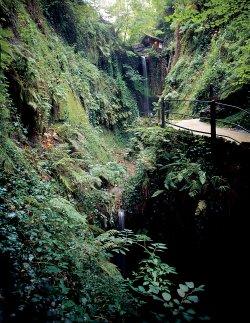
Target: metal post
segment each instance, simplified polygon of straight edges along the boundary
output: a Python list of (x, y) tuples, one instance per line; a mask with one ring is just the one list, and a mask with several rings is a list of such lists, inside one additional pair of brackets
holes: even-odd
[(170, 109), (170, 105), (169, 101), (166, 101), (165, 104), (165, 115), (167, 120), (169, 120)]
[(162, 118), (161, 122), (162, 120), (161, 127), (164, 128), (165, 128), (166, 123), (165, 118), (165, 103), (163, 99), (161, 102), (161, 120)]
[(216, 105), (214, 97), (214, 90), (212, 85), (210, 85), (210, 101), (211, 99), (210, 108), (210, 116), (211, 134), (211, 139), (213, 146), (216, 142)]
[(158, 103), (156, 104), (158, 104), (157, 109), (157, 124), (160, 125), (161, 121), (161, 103), (158, 99)]

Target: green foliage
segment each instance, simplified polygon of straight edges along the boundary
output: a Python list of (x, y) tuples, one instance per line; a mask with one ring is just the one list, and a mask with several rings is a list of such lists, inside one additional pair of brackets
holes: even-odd
[[(166, 98), (194, 99), (205, 99), (209, 98), (209, 87), (212, 83), (215, 89), (216, 95), (220, 100), (235, 101), (240, 101), (235, 105), (246, 105), (243, 107), (248, 109), (246, 92), (243, 91), (249, 82), (249, 57), (246, 53), (248, 52), (249, 42), (248, 4), (247, 1), (227, 1), (223, 0), (217, 1), (212, 0), (199, 2), (191, 0), (181, 1), (169, 2), (169, 10), (165, 20), (170, 24), (173, 30), (179, 28), (180, 44), (180, 51), (178, 60), (172, 65), (165, 81), (165, 88), (162, 95)], [(172, 103), (172, 107), (180, 112), (186, 113), (199, 111), (205, 107), (204, 104), (197, 104), (186, 102)], [(176, 40), (167, 43), (167, 50), (173, 58), (176, 51)], [(234, 113), (229, 110), (228, 115)], [(236, 121), (241, 122), (240, 118)]]
[(111, 5), (108, 11), (111, 16), (116, 20), (114, 24), (117, 32), (120, 36), (123, 41), (132, 44), (138, 42), (144, 33), (152, 33), (157, 35), (162, 32), (157, 28), (157, 24), (161, 19), (163, 17), (165, 4), (161, 1), (157, 0), (146, 1), (138, 0), (118, 0), (112, 5)]
[(114, 36), (112, 27), (108, 23), (104, 23), (94, 8), (86, 1), (75, 1), (65, 0), (60, 2), (56, 1), (41, 0), (42, 6), (45, 15), (57, 33), (58, 33), (71, 45), (75, 45), (77, 50), (81, 52), (81, 54), (94, 64), (98, 65), (101, 60), (108, 61), (114, 48), (118, 46), (118, 44)]
[(143, 94), (144, 89), (143, 84), (143, 80), (142, 76), (137, 72), (139, 71), (134, 70), (131, 66), (127, 65), (124, 65), (124, 66), (126, 70), (125, 76), (126, 74), (126, 76), (134, 85), (135, 90)]
[[(38, 28), (38, 23), (27, 12), (20, 2), (16, 22), (20, 39), (19, 45), (14, 47), (14, 58), (12, 76), (14, 86), (18, 88), (16, 101), (17, 107), (21, 112), (21, 120), (28, 120), (26, 113), (31, 116), (29, 121), (24, 124), (30, 134), (39, 133), (52, 121), (70, 120), (79, 123), (87, 120), (86, 114), (93, 125), (102, 124), (109, 128), (116, 126), (122, 127), (138, 116), (137, 103), (132, 96), (119, 70), (117, 72), (117, 80), (108, 75), (94, 65), (82, 55), (63, 43), (55, 34), (51, 32), (43, 16), (39, 17), (39, 21), (43, 21), (43, 29)], [(107, 47), (111, 46), (108, 41), (113, 39), (113, 34), (103, 40)], [(92, 25), (95, 30), (99, 30), (97, 26)], [(80, 15), (84, 19), (84, 10)], [(92, 49), (98, 53), (99, 49)], [(98, 25), (103, 24), (99, 20)], [(83, 39), (80, 44), (84, 43)]]
[(169, 288), (171, 284), (169, 277), (171, 277), (171, 274), (177, 274), (174, 268), (162, 262), (160, 257), (157, 254), (157, 252), (163, 252), (166, 248), (165, 244), (157, 243), (152, 243), (145, 251), (148, 256), (149, 257), (142, 261), (140, 267), (139, 272), (133, 274), (135, 277), (133, 283), (136, 285), (142, 281), (144, 282), (140, 285), (134, 290), (145, 295), (149, 295), (153, 297), (153, 299), (157, 299), (157, 295), (161, 293), (165, 295), (169, 292)]
[(10, 30), (4, 29), (1, 28), (0, 33), (0, 63), (1, 73), (10, 63), (12, 59), (12, 53), (11, 48), (8, 41), (11, 38), (12, 34)]
[[(13, 191), (7, 191), (3, 184), (3, 177), (1, 177), (1, 199), (4, 203), (0, 210), (2, 219), (1, 226), (1, 250), (12, 264), (11, 279), (14, 279), (15, 285), (10, 288), (14, 290), (18, 301), (11, 304), (13, 313), (17, 316), (33, 313), (33, 319), (47, 311), (50, 316), (75, 321), (86, 319), (97, 315), (106, 316), (123, 311), (130, 302), (128, 291), (125, 283), (114, 266), (108, 263), (109, 255), (105, 250), (110, 249), (105, 241), (95, 237), (88, 229), (84, 215), (77, 212), (72, 204), (65, 199), (51, 194), (47, 183), (31, 181), (27, 172), (26, 182), (21, 179), (13, 178), (8, 181)], [(112, 248), (117, 247), (114, 239)], [(8, 293), (4, 296), (9, 297)]]
[[(153, 318), (166, 321), (174, 318), (188, 320), (199, 318), (192, 305), (198, 302), (197, 292), (203, 290), (190, 282), (176, 286), (172, 277), (176, 270), (163, 261), (157, 252), (165, 252), (165, 244), (151, 242), (149, 238), (124, 231), (120, 233), (115, 230), (103, 232), (101, 228), (114, 226), (117, 207), (112, 188), (123, 186), (127, 176), (125, 169), (113, 159), (119, 153), (113, 136), (107, 129), (125, 129), (138, 117), (137, 103), (131, 89), (142, 92), (142, 79), (136, 71), (133, 54), (120, 50), (111, 26), (102, 21), (92, 7), (81, 1), (42, 1), (3, 1), (8, 10), (12, 11), (18, 35), (13, 35), (4, 29), (0, 30), (1, 61), (0, 88), (0, 144), (0, 213), (2, 220), (0, 229), (3, 266), (8, 287), (0, 294), (8, 304), (7, 319), (32, 317), (32, 320), (74, 322), (128, 320), (137, 319), (147, 306), (156, 305), (157, 313), (149, 313)], [(168, 201), (171, 209), (178, 194), (192, 202), (196, 218), (200, 218), (213, 207), (211, 195), (218, 195), (218, 204), (229, 188), (227, 181), (218, 176), (211, 176), (209, 163), (205, 162), (203, 156), (211, 156), (202, 139), (195, 139), (192, 146), (186, 136), (156, 128), (138, 129), (129, 154), (138, 156), (137, 174), (127, 183), (124, 206), (129, 210), (143, 210), (145, 203), (153, 197), (157, 203)], [(136, 41), (140, 38), (142, 25), (145, 32), (159, 33), (156, 24), (162, 18), (164, 7), (163, 1), (153, 0), (146, 9), (144, 1), (130, 1), (128, 10), (134, 13), (130, 18), (122, 15), (120, 34), (127, 40)], [(133, 280), (125, 280), (111, 259), (115, 253), (126, 254), (131, 246), (136, 246), (145, 251), (146, 259), (142, 260)], [(190, 67), (183, 59), (169, 75), (170, 80), (186, 91), (186, 76), (194, 70), (198, 71), (204, 60), (214, 63), (218, 44), (216, 36), (212, 42), (212, 57), (200, 55), (195, 57)], [(235, 69), (240, 77), (234, 81), (240, 86), (247, 80), (245, 68), (247, 46), (244, 45), (240, 64)], [(235, 28), (231, 29), (225, 37), (233, 48)], [(213, 76), (219, 82), (224, 64)], [(204, 87), (196, 89), (196, 94), (200, 96)], [(2, 76), (3, 69), (8, 78)], [(106, 130), (101, 130), (100, 125), (105, 126)], [(209, 73), (205, 82), (212, 77)], [(159, 17), (155, 17), (159, 8)]]
[(189, 160), (184, 157), (180, 159), (178, 155), (177, 161), (171, 164), (164, 166), (168, 171), (164, 183), (165, 188), (168, 190), (173, 189), (177, 189), (180, 191), (188, 191), (188, 193), (192, 198), (201, 192), (202, 188), (206, 181), (206, 173), (201, 169), (201, 165), (197, 163), (193, 163)]
[[(205, 321), (209, 321), (211, 317), (199, 315), (195, 309), (194, 310), (195, 305), (199, 302), (199, 297), (196, 295), (203, 291), (204, 291), (204, 285), (202, 285), (195, 287), (193, 282), (186, 282), (183, 284), (179, 284), (179, 288), (177, 290), (176, 298), (172, 298), (172, 301), (166, 303), (166, 307), (170, 309), (176, 318), (181, 321), (183, 320), (189, 322), (195, 320)], [(170, 298), (168, 297), (167, 301)]]
[[(137, 116), (137, 105), (126, 85), (120, 70), (118, 81), (92, 63), (98, 64), (113, 41), (109, 27), (103, 23), (89, 6), (71, 1), (51, 1), (17, 2), (15, 12), (10, 1), (4, 1), (4, 14), (11, 13), (18, 36), (12, 34), (4, 29), (0, 30), (1, 57), (0, 120), (0, 167), (1, 259), (4, 268), (12, 267), (10, 271), (6, 270), (5, 277), (10, 286), (0, 293), (11, 307), (7, 310), (3, 307), (4, 315), (8, 316), (9, 310), (17, 320), (28, 317), (34, 320), (66, 320), (77, 322), (96, 320), (106, 321), (114, 317), (125, 317), (134, 311), (133, 298), (126, 282), (111, 261), (113, 250), (125, 248), (122, 238), (117, 238), (115, 231), (104, 234), (100, 227), (113, 224), (115, 210), (114, 195), (108, 190), (124, 180), (125, 170), (113, 160), (114, 140), (108, 130), (94, 129), (91, 124), (122, 128)], [(76, 42), (74, 28), (81, 25), (77, 32), (83, 36), (87, 23), (89, 27), (87, 37)], [(69, 43), (74, 44), (81, 53), (66, 44), (52, 31), (51, 26)], [(91, 31), (96, 33), (96, 42), (91, 42)], [(44, 11), (49, 22), (45, 19), (40, 8)], [(106, 38), (101, 36), (106, 29)], [(92, 48), (87, 47), (92, 43)]]
[[(124, 111), (122, 111), (121, 118), (122, 116), (125, 120), (127, 119), (131, 124), (131, 121), (137, 119), (138, 115), (137, 105), (135, 100), (132, 96), (129, 90), (126, 85), (125, 81), (118, 66), (119, 65), (115, 66), (117, 75), (116, 80), (116, 82), (121, 100), (122, 106), (123, 104)], [(126, 125), (129, 126), (128, 122)]]
[(126, 172), (124, 168), (120, 165), (114, 162), (108, 162), (105, 166), (101, 165), (94, 165), (90, 170), (91, 175), (102, 178), (104, 180), (113, 186), (121, 184), (121, 183), (124, 178), (126, 174)]
[[(113, 316), (121, 316), (128, 315), (134, 309), (133, 298), (126, 283), (115, 266), (110, 261), (113, 250), (122, 249), (125, 242), (121, 237), (117, 237), (117, 231), (112, 231), (104, 233), (99, 229), (92, 232), (86, 218), (98, 208), (106, 215), (105, 209), (109, 202), (102, 199), (108, 193), (94, 187), (88, 187), (97, 182), (100, 186), (101, 180), (87, 172), (82, 173), (82, 167), (89, 166), (80, 162), (80, 154), (74, 161), (79, 163), (74, 166), (73, 157), (62, 160), (62, 156), (67, 156), (67, 143), (63, 145), (55, 151), (37, 149), (28, 147), (22, 151), (9, 139), (1, 147), (0, 200), (1, 225), (0, 229), (1, 239), (1, 262), (4, 268), (9, 264), (12, 269), (4, 276), (11, 282), (7, 290), (1, 291), (2, 296), (10, 303), (11, 311), (17, 319), (31, 315), (33, 319), (44, 317), (54, 319), (65, 319), (76, 321), (89, 320), (98, 316), (106, 320)], [(58, 164), (56, 168), (58, 172), (62, 171), (62, 167), (66, 167), (64, 175), (65, 180), (71, 181), (70, 172), (66, 166), (74, 167), (71, 171), (79, 186), (75, 191), (83, 200), (65, 192), (57, 180), (58, 175), (53, 170), (53, 162)], [(111, 161), (106, 170), (103, 165), (92, 166), (93, 172), (102, 167), (102, 171), (112, 178), (112, 170), (117, 181), (120, 173), (124, 173), (123, 169)], [(96, 193), (92, 195), (92, 205), (88, 205), (85, 188)], [(7, 167), (10, 163), (13, 170), (9, 173)], [(57, 154), (58, 162), (54, 160)], [(11, 297), (15, 293), (15, 300)], [(83, 210), (86, 205), (86, 214)], [(98, 194), (103, 205), (98, 199)]]
[[(11, 36), (11, 32), (5, 29), (1, 28), (0, 31), (0, 128), (1, 126), (0, 139), (4, 140), (1, 137), (6, 133), (9, 127), (8, 123), (9, 119), (9, 115), (10, 103), (9, 97), (7, 89), (6, 78), (4, 74), (4, 72), (8, 67), (10, 64), (12, 60), (12, 51), (8, 41)], [(0, 28), (1, 26), (1, 21), (0, 23)]]
[[(154, 320), (162, 322), (163, 320), (167, 322), (190, 321), (197, 319), (205, 320), (210, 318), (201, 316), (195, 311), (194, 307), (199, 301), (197, 293), (204, 291), (204, 286), (195, 287), (193, 282), (187, 282), (184, 284), (179, 284), (178, 288), (174, 287), (172, 281), (172, 276), (176, 274), (175, 268), (174, 268), (163, 262), (156, 253), (163, 252), (167, 249), (165, 244), (161, 243), (150, 243), (148, 246), (141, 245), (146, 253), (147, 258), (141, 261), (138, 272), (133, 273), (134, 278), (132, 279), (131, 284), (132, 289), (141, 297), (145, 304), (148, 304), (148, 297), (154, 305), (149, 315), (153, 317)], [(160, 307), (157, 312), (155, 310), (159, 305)], [(138, 240), (138, 244), (140, 245), (140, 240)]]
[(223, 0), (215, 1), (217, 0), (211, 0), (204, 2), (199, 2), (192, 0), (188, 0), (182, 1), (176, 1), (172, 4), (174, 8), (174, 13), (166, 18), (169, 20), (180, 23), (184, 25), (190, 25), (191, 22), (196, 27), (207, 28), (211, 28), (218, 27), (225, 24), (229, 22), (236, 17), (241, 16), (246, 17), (248, 8), (248, 4), (247, 1), (243, 1), (235, 0), (231, 1)]
[(79, 3), (74, 5), (74, 9), (75, 15), (78, 21), (77, 28), (77, 39), (76, 41), (77, 49), (84, 55), (92, 62), (97, 65), (103, 60), (107, 65), (111, 58), (112, 53), (118, 46), (117, 40), (114, 36), (113, 30), (111, 25), (102, 21), (96, 11), (89, 5), (85, 3)]
[[(130, 315), (134, 315), (134, 311), (142, 304), (142, 298), (131, 293), (142, 293), (139, 280), (143, 279), (147, 283), (143, 286), (148, 289), (147, 294), (157, 296), (156, 290), (158, 285), (162, 296), (165, 301), (171, 284), (170, 274), (175, 273), (174, 269), (161, 261), (160, 257), (155, 253), (166, 250), (165, 244), (151, 243), (145, 248), (145, 244), (150, 239), (144, 236), (138, 236), (126, 231), (120, 233), (115, 230), (104, 232), (94, 229), (95, 235), (86, 221), (88, 215), (82, 211), (78, 200), (69, 195), (65, 194), (55, 180), (57, 176), (53, 171), (53, 179), (48, 180), (50, 167), (49, 159), (44, 159), (34, 167), (29, 163), (36, 158), (36, 153), (27, 151), (23, 164), (17, 159), (16, 173), (7, 176), (3, 171), (0, 178), (1, 188), (0, 192), (1, 206), (1, 249), (5, 258), (13, 266), (9, 278), (14, 281), (9, 287), (10, 295), (15, 289), (16, 301), (11, 302), (11, 311), (17, 318), (32, 314), (33, 319), (48, 315), (52, 319), (66, 319), (74, 321), (91, 320), (98, 316), (105, 320), (115, 317), (126, 317)], [(117, 252), (123, 254), (128, 253), (128, 249), (133, 243), (144, 249), (148, 258), (142, 262), (135, 280), (128, 283), (121, 276), (118, 270), (110, 261), (112, 254)], [(95, 165), (90, 168), (90, 175), (85, 174), (90, 181), (106, 173), (106, 181), (110, 177), (119, 180), (120, 173), (124, 173), (123, 169), (111, 161), (107, 166)], [(60, 172), (62, 167), (67, 166), (64, 170), (65, 178), (71, 178), (66, 172), (68, 168), (74, 167), (72, 171), (75, 176), (82, 176), (76, 174), (78, 165), (85, 167), (81, 163), (68, 165), (69, 160), (61, 161), (60, 154), (64, 155), (65, 151), (57, 149), (58, 159), (56, 170)], [(12, 156), (16, 150), (16, 155), (24, 156), (15, 146), (11, 146)], [(8, 300), (12, 297), (6, 292), (2, 295)], [(95, 195), (93, 201), (95, 205), (99, 203)], [(89, 206), (86, 211), (93, 211), (93, 206)], [(85, 188), (90, 183), (83, 182)], [(41, 180), (41, 172), (45, 178)], [(75, 193), (82, 189), (78, 188)]]
[[(141, 201), (152, 199), (155, 205), (154, 208), (160, 207), (161, 201), (165, 201), (170, 209), (174, 206), (180, 195), (183, 200), (189, 199), (198, 204), (201, 199), (206, 203), (216, 204), (218, 196), (226, 196), (229, 189), (229, 183), (221, 176), (214, 176), (210, 149), (207, 145), (205, 139), (190, 137), (183, 133), (179, 133), (171, 130), (152, 127), (147, 129), (141, 128), (135, 130), (135, 136), (132, 142), (133, 149), (130, 153), (136, 155), (138, 159), (137, 171), (134, 177), (127, 183), (124, 195), (124, 204), (128, 210), (134, 207), (142, 213), (146, 203)], [(193, 213), (195, 215), (195, 208)]]
[(54, 1), (42, 0), (41, 2), (45, 15), (48, 19), (57, 32), (70, 44), (75, 44), (77, 37), (77, 30), (76, 21), (72, 5), (72, 1), (68, 0), (64, 0), (59, 3), (58, 1)]
[[(250, 121), (248, 117), (247, 115), (246, 117), (246, 113), (241, 111), (242, 112), (235, 113), (235, 114), (225, 118), (223, 121), (228, 122), (228, 123), (233, 125), (237, 125), (237, 124), (245, 128), (246, 129), (250, 129)], [(225, 123), (223, 122), (219, 122), (218, 120), (218, 125), (223, 126), (225, 126)]]

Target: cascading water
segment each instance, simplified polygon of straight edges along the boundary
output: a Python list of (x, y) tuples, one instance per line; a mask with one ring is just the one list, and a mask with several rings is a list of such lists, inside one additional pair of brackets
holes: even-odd
[(144, 98), (143, 105), (144, 115), (149, 116), (150, 112), (149, 101), (149, 90), (148, 77), (147, 64), (147, 60), (145, 56), (142, 56), (142, 60), (143, 74), (144, 92)]
[[(116, 256), (116, 261), (117, 265), (123, 274), (127, 273), (126, 272), (126, 260), (125, 255), (121, 254), (120, 254)], [(125, 230), (125, 211), (123, 209), (119, 209), (118, 212), (118, 229), (121, 231)]]
[(123, 209), (119, 209), (118, 214), (118, 225), (120, 231), (121, 229), (121, 231), (125, 229), (125, 211)]

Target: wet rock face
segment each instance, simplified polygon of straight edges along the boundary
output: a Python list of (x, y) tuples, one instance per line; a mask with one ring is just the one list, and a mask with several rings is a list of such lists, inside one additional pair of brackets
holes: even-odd
[(119, 209), (118, 214), (118, 227), (120, 231), (121, 229), (121, 231), (125, 229), (125, 211), (123, 209)]
[(122, 195), (123, 189), (120, 187), (116, 186), (110, 189), (110, 193), (114, 195), (115, 199), (115, 209), (118, 213), (121, 207), (122, 203)]

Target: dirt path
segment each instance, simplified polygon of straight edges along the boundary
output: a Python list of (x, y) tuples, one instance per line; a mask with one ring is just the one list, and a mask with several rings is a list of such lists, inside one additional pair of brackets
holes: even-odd
[[(195, 131), (201, 131), (210, 133), (210, 126), (208, 123), (202, 122), (198, 119), (191, 119), (187, 120), (171, 120), (170, 122), (179, 126), (184, 127), (188, 129), (194, 133), (199, 134), (199, 133)], [(250, 133), (244, 132), (245, 131), (240, 131), (224, 128), (217, 127), (217, 135), (221, 136), (225, 136), (228, 138), (224, 138), (232, 141), (236, 141), (240, 143), (243, 142), (250, 142)], [(204, 134), (200, 133), (200, 135), (204, 135), (208, 136), (211, 134)], [(174, 128), (179, 129), (178, 127), (174, 127)]]

